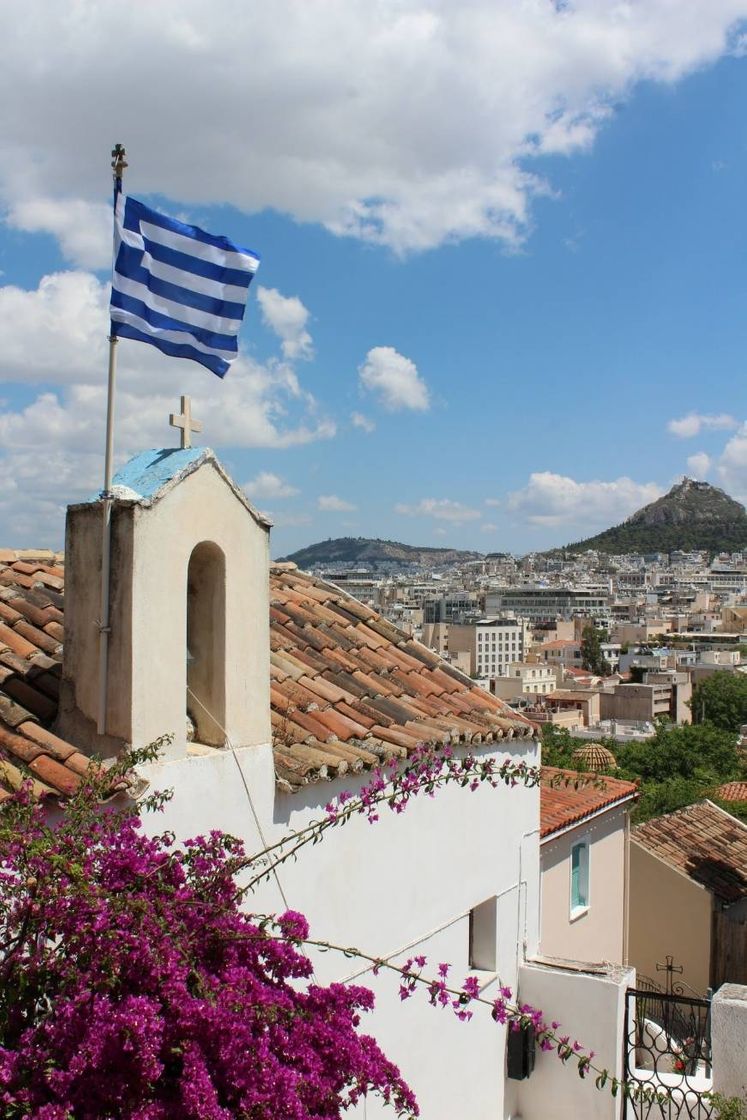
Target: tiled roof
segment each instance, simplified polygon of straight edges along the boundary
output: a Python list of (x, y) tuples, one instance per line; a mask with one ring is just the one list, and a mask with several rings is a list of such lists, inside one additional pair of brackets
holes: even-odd
[[(283, 564), (273, 567), (270, 580), (271, 699), (276, 775), (281, 788), (292, 791), (307, 783), (374, 766), (381, 758), (406, 755), (419, 741), (491, 742), (510, 737), (532, 738), (534, 726), (419, 643), (340, 589)], [(72, 793), (89, 764), (84, 755), (49, 731), (56, 716), (62, 652), (64, 571), (59, 553), (0, 551), (0, 801), (26, 776), (34, 777), (38, 796)]]
[(276, 772), (283, 785), (292, 789), (309, 780), (375, 764), (382, 757), (405, 754), (420, 741), (492, 742), (505, 737), (532, 737), (534, 726), (408, 635), (335, 586), (283, 565), (276, 565), (271, 572), (271, 683)]
[(35, 795), (40, 798), (73, 794), (91, 765), (90, 761), (71, 744), (57, 737), (48, 730), (57, 713), (63, 631), (62, 596), (64, 572), (60, 555), (46, 550), (0, 550), (0, 805), (25, 779), (32, 778)]
[(568, 667), (564, 666), (563, 669), (565, 679), (574, 679), (579, 686), (583, 687), (587, 686), (592, 687), (595, 682), (600, 682), (601, 678), (583, 669), (575, 667)]
[(669, 814), (647, 821), (633, 830), (632, 839), (648, 851), (705, 887), (723, 902), (731, 903), (747, 896), (747, 825), (706, 799)]
[(543, 766), (540, 792), (541, 838), (545, 839), (562, 830), (578, 823), (604, 809), (610, 808), (636, 796), (639, 790), (635, 783), (605, 776), (601, 778), (591, 778), (589, 774), (552, 767)]
[(584, 771), (602, 771), (616, 768), (616, 759), (612, 751), (600, 743), (591, 742), (575, 748), (572, 753), (572, 760)]
[(747, 802), (747, 781), (733, 781), (722, 785), (714, 791), (716, 797), (724, 801)]
[(565, 700), (573, 700), (581, 702), (587, 702), (598, 694), (592, 690), (585, 690), (557, 689), (552, 692), (546, 694), (546, 699)]

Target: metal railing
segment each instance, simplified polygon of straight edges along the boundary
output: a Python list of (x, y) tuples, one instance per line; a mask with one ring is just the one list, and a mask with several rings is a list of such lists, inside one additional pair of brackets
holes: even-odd
[(624, 1117), (640, 1120), (708, 1120), (715, 1114), (709, 1095), (712, 1069), (710, 999), (662, 991), (653, 982), (644, 980), (645, 986), (627, 990), (625, 1005), (625, 1028), (624, 1079), (628, 1087), (625, 1097)]

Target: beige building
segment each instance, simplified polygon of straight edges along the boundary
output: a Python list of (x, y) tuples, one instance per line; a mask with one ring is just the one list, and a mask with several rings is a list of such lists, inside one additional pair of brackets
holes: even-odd
[(569, 639), (557, 639), (542, 644), (537, 651), (548, 664), (555, 666), (559, 669), (582, 668), (581, 642)]
[(619, 623), (614, 627), (610, 636), (612, 641), (627, 645), (635, 645), (648, 642), (660, 634), (672, 632), (672, 619), (657, 618), (655, 619), (648, 619), (642, 622)]
[(732, 607), (723, 607), (721, 611), (721, 630), (741, 634), (747, 632), (747, 606), (736, 606)]
[(422, 642), (429, 648), (437, 652), (443, 656), (447, 654), (449, 646), (448, 640), (449, 630), (449, 623), (445, 622), (423, 623), (422, 630)]
[(498, 676), (491, 679), (491, 691), (498, 697), (508, 700), (521, 696), (546, 695), (554, 692), (557, 682), (556, 672), (554, 668), (539, 663), (514, 661), (508, 665), (506, 676)]
[(691, 714), (688, 703), (692, 695), (692, 686), (689, 674), (680, 672), (645, 673), (645, 683), (635, 684), (619, 684), (609, 691), (605, 690), (600, 693), (600, 718), (641, 722), (652, 722), (659, 717), (666, 717), (677, 723), (691, 723)]
[(557, 689), (547, 696), (548, 706), (554, 710), (561, 712), (576, 710), (580, 713), (582, 727), (596, 726), (600, 720), (600, 691), (588, 689)]
[(703, 994), (725, 982), (747, 983), (747, 825), (707, 800), (646, 822), (634, 829), (631, 836), (629, 946), (630, 961), (640, 975), (657, 979), (657, 965), (663, 965), (668, 955), (674, 958), (675, 966), (683, 968), (681, 978), (691, 989)]
[(629, 814), (638, 793), (636, 784), (606, 777), (598, 787), (592, 776), (577, 789), (573, 783), (579, 778), (575, 772), (543, 767), (541, 793), (541, 917), (540, 948), (544, 955), (570, 959), (627, 963), (626, 931), (627, 927)]

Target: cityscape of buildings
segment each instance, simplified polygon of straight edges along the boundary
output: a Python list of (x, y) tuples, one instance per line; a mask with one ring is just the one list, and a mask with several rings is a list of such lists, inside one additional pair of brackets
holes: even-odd
[[(564, 727), (581, 737), (606, 735), (622, 740), (654, 734), (654, 721), (662, 715), (677, 723), (691, 722), (692, 686), (716, 671), (747, 672), (743, 650), (747, 643), (747, 558), (742, 552), (709, 556), (706, 552), (609, 555), (593, 552), (567, 559), (543, 555), (487, 557), (440, 568), (328, 564), (319, 572), (428, 646), (489, 691), (531, 716), (533, 721)], [(584, 655), (584, 630), (592, 626), (598, 640), (599, 661), (592, 666)]]

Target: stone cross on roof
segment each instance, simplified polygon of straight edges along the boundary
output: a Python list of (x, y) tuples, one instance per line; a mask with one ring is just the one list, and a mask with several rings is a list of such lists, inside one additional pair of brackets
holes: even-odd
[(180, 435), (181, 441), (180, 445), (182, 449), (189, 448), (192, 446), (191, 439), (192, 432), (198, 433), (202, 431), (202, 423), (193, 419), (191, 412), (191, 398), (187, 396), (181, 396), (180, 400), (181, 414), (170, 414), (170, 425), (175, 427), (181, 429)]

